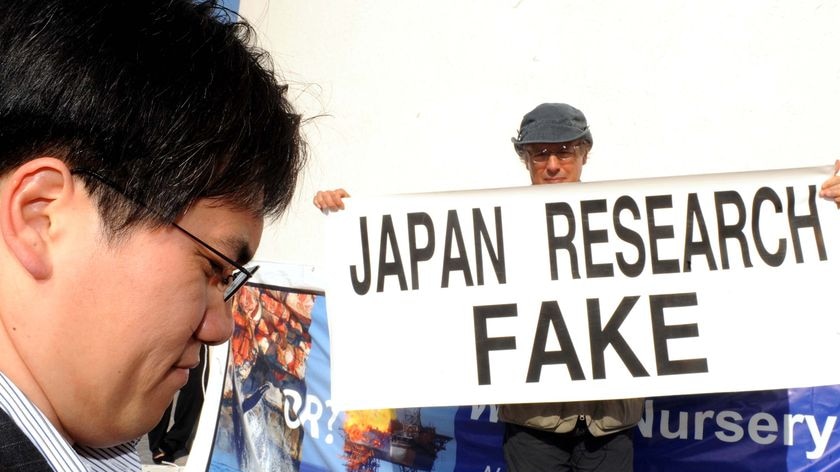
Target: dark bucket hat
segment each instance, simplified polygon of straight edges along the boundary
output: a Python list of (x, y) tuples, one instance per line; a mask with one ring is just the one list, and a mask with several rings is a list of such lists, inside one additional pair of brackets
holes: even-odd
[(554, 143), (567, 142), (582, 138), (591, 144), (592, 138), (585, 116), (580, 110), (567, 104), (559, 103), (542, 103), (523, 117), (517, 138), (510, 138), (518, 155), (522, 155), (524, 144), (535, 143)]

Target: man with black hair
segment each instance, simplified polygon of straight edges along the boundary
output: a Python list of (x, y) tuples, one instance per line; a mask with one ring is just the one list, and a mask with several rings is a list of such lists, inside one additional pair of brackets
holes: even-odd
[(290, 202), (304, 157), (296, 115), (263, 52), (250, 45), (251, 28), (214, 3), (185, 0), (24, 0), (0, 3), (0, 279), (0, 470), (140, 470), (134, 441), (152, 428), (199, 360), (199, 346), (223, 343), (233, 332), (229, 300), (256, 269), (247, 265), (260, 241), (264, 218), (279, 216)]

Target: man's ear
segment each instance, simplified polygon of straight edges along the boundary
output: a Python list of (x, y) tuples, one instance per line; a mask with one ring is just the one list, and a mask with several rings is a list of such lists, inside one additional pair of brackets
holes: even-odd
[(0, 195), (0, 233), (10, 253), (35, 280), (44, 280), (52, 275), (52, 263), (50, 250), (53, 234), (51, 230), (54, 220), (56, 209), (66, 205), (74, 191), (74, 182), (70, 171), (64, 162), (50, 157), (41, 157), (29, 161), (14, 170), (7, 178)]

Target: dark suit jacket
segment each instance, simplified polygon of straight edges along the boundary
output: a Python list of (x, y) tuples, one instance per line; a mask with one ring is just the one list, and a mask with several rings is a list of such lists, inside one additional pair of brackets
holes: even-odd
[(49, 472), (53, 470), (46, 460), (28, 438), (4, 411), (0, 408), (0, 471), (38, 472), (45, 471)]

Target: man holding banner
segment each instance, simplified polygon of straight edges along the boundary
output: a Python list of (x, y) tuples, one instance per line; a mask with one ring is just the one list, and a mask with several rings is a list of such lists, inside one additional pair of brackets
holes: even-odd
[[(519, 391), (517, 385), (501, 382), (500, 389), (491, 393), (495, 395), (504, 394), (506, 398), (499, 400), (481, 396), (491, 391), (487, 388), (490, 384), (489, 354), (491, 350), (497, 353), (516, 350), (518, 345), (514, 336), (499, 336), (499, 332), (490, 336), (487, 331), (487, 319), (492, 317), (514, 319), (518, 317), (517, 304), (500, 304), (499, 300), (504, 301), (508, 299), (491, 294), (494, 305), (487, 305), (487, 297), (478, 301), (470, 300), (464, 303), (467, 309), (472, 308), (473, 320), (476, 320), (476, 309), (486, 310), (496, 307), (503, 307), (506, 311), (499, 314), (483, 311), (477, 312), (482, 315), (481, 322), (474, 325), (462, 321), (469, 318), (465, 316), (457, 319), (463, 323), (456, 328), (453, 323), (452, 331), (460, 334), (467, 333), (476, 337), (476, 364), (469, 363), (461, 372), (476, 369), (478, 383), (476, 388), (472, 380), (460, 381), (466, 376), (460, 375), (455, 379), (445, 378), (453, 385), (451, 394), (442, 399), (435, 399), (436, 405), (469, 404), (457, 402), (471, 401), (501, 404), (498, 417), (507, 424), (504, 453), (510, 471), (566, 470), (581, 471), (629, 471), (633, 469), (633, 445), (634, 427), (642, 417), (643, 400), (639, 398), (633, 399), (614, 399), (623, 395), (640, 397), (648, 395), (644, 389), (630, 383), (615, 382), (619, 387), (604, 388), (604, 378), (603, 357), (597, 367), (593, 361), (593, 377), (599, 381), (600, 385), (587, 388), (587, 392), (569, 392), (577, 386), (585, 384), (587, 379), (580, 367), (578, 359), (568, 353), (573, 353), (571, 339), (560, 341), (560, 333), (557, 331), (558, 339), (565, 350), (551, 352), (555, 354), (561, 352), (565, 355), (563, 363), (568, 363), (571, 382), (563, 381), (550, 386), (551, 390), (540, 391), (538, 398), (517, 399), (518, 393), (528, 393), (526, 389), (539, 385), (539, 368), (534, 380), (531, 375), (531, 368), (534, 364), (532, 355), (526, 382)], [(343, 220), (337, 221), (333, 228), (349, 229), (358, 224), (360, 234), (363, 265), (357, 265), (359, 248), (349, 244), (347, 246), (331, 245), (334, 251), (330, 260), (341, 260), (334, 265), (341, 270), (335, 272), (337, 281), (335, 286), (339, 289), (329, 293), (333, 300), (340, 300), (345, 303), (336, 302), (335, 306), (349, 313), (358, 312), (359, 306), (376, 304), (380, 308), (384, 306), (389, 307), (380, 310), (375, 317), (366, 317), (360, 313), (360, 318), (365, 318), (361, 324), (368, 326), (380, 326), (391, 321), (390, 311), (412, 295), (420, 295), (415, 290), (424, 283), (428, 283), (428, 278), (417, 283), (419, 271), (417, 264), (418, 260), (427, 261), (431, 256), (419, 257), (419, 253), (433, 247), (434, 235), (440, 236), (440, 229), (436, 234), (432, 232), (434, 216), (439, 215), (426, 207), (425, 203), (408, 206), (404, 204), (413, 196), (404, 196), (401, 200), (399, 196), (388, 199), (386, 203), (360, 199), (340, 216), (351, 215)], [(583, 166), (586, 162), (592, 145), (592, 136), (583, 113), (573, 107), (563, 104), (542, 104), (524, 116), (520, 128), (519, 135), (513, 139), (514, 148), (528, 170), (533, 185), (579, 182)], [(660, 293), (650, 297), (651, 301), (650, 321), (652, 329), (636, 330), (634, 334), (641, 334), (641, 340), (634, 336), (631, 342), (629, 335), (627, 340), (633, 344), (644, 345), (647, 337), (653, 336), (663, 342), (654, 341), (653, 351), (656, 356), (655, 362), (657, 382), (680, 382), (680, 375), (693, 376), (707, 375), (707, 371), (695, 367), (700, 365), (705, 366), (706, 358), (699, 356), (693, 358), (685, 354), (673, 356), (668, 353), (667, 339), (679, 340), (679, 338), (694, 339), (698, 338), (696, 324), (666, 324), (657, 316), (662, 315), (663, 307), (653, 303), (660, 303), (664, 299)], [(699, 266), (695, 266), (692, 273), (689, 263), (692, 256), (697, 254), (705, 256), (709, 267), (699, 275), (704, 278), (710, 273), (717, 274), (717, 266), (710, 251), (709, 239), (700, 209), (697, 205), (688, 205), (683, 214), (688, 214), (688, 225), (696, 223), (702, 227), (701, 246), (695, 239), (692, 232), (687, 229), (683, 236), (686, 234), (686, 265), (680, 267), (675, 260), (667, 259), (668, 263), (675, 266), (676, 270), (663, 270), (659, 267), (652, 269), (654, 273), (674, 273), (682, 271), (690, 275), (701, 272)], [(588, 293), (586, 317), (575, 316), (574, 322), (582, 323), (586, 329), (586, 320), (595, 325), (589, 325), (590, 337), (594, 331), (598, 338), (600, 354), (606, 345), (613, 343), (613, 339), (608, 337), (615, 334), (615, 341), (624, 341), (623, 337), (618, 336), (617, 326), (628, 316), (629, 310), (624, 302), (626, 296), (605, 328), (601, 321), (598, 300)], [(781, 207), (781, 200), (764, 183), (754, 184), (763, 186), (757, 191), (759, 196), (755, 199), (760, 210), (764, 201), (771, 198), (778, 204), (773, 205), (770, 215), (782, 215), (777, 217), (792, 226), (791, 241), (797, 240), (800, 226), (809, 228), (817, 225), (810, 220), (816, 220), (816, 216), (809, 218), (808, 214), (817, 215), (813, 201), (804, 209), (791, 209), (785, 213)], [(738, 236), (740, 241), (741, 231), (732, 230), (739, 225), (745, 225), (746, 218), (740, 218), (735, 223), (725, 219), (724, 210), (727, 202), (725, 198), (735, 193), (722, 184), (712, 194), (717, 211), (706, 213), (716, 216), (720, 230), (719, 242), (722, 252), (726, 250), (725, 239)], [(403, 395), (413, 389), (405, 388), (402, 382), (395, 382), (400, 388), (386, 389), (386, 393), (379, 394), (375, 401), (370, 399), (368, 395), (363, 398), (355, 397), (348, 408), (355, 409), (377, 407), (381, 405), (406, 405), (417, 406), (422, 399), (414, 398), (406, 400)], [(348, 324), (356, 325), (360, 323), (347, 321), (347, 317), (337, 316), (343, 324), (336, 323), (336, 340), (340, 335), (344, 337), (344, 343), (336, 342), (336, 346), (352, 347), (355, 358), (364, 358), (372, 350), (363, 350), (355, 341), (354, 335)], [(334, 398), (359, 390), (350, 379), (361, 374), (357, 370), (346, 368), (347, 374), (334, 365), (332, 372), (334, 376), (333, 387)], [(555, 239), (551, 241), (562, 241), (574, 264), (570, 264), (572, 281), (581, 281), (577, 271), (577, 256), (573, 256), (571, 223), (574, 217), (570, 210), (565, 220), (569, 221), (566, 235), (560, 230), (549, 229), (547, 233)], [(343, 209), (344, 205), (341, 199), (350, 195), (342, 189), (318, 192), (312, 202), (323, 211), (333, 211)], [(717, 333), (723, 333), (731, 337), (735, 333), (748, 331), (743, 328), (735, 325), (731, 316), (721, 320), (719, 325), (712, 326), (713, 318), (705, 318), (704, 333), (710, 336)], [(650, 378), (647, 371), (630, 350), (626, 349), (621, 358), (633, 380)], [(832, 199), (840, 204), (840, 177), (834, 176), (824, 182), (818, 194), (823, 198)], [(405, 320), (410, 319), (415, 322), (412, 329), (416, 329), (440, 325), (443, 316), (432, 321), (407, 308), (412, 314), (401, 318), (399, 323), (400, 329), (405, 329)], [(663, 227), (672, 232), (672, 227), (660, 221), (654, 224), (652, 216), (648, 215), (647, 229), (653, 240), (651, 251), (656, 250), (656, 239), (674, 239), (673, 234), (663, 236), (658, 233)], [(381, 243), (378, 251), (375, 245), (371, 251), (368, 242), (369, 221), (378, 219), (382, 215)], [(603, 243), (603, 247), (610, 246), (606, 235), (607, 231), (602, 229), (594, 230), (587, 227), (593, 220), (588, 220), (585, 213), (581, 219), (584, 231), (593, 239), (589, 242)], [(409, 253), (414, 255), (414, 259), (409, 258), (410, 272), (399, 264), (391, 261), (399, 260), (397, 248), (397, 246), (409, 247)], [(448, 239), (451, 234), (460, 234), (454, 228), (459, 228), (457, 220), (440, 218), (436, 228), (445, 227), (444, 233)], [(562, 323), (558, 302), (544, 303), (541, 306), (558, 307), (556, 311), (544, 310), (540, 311), (540, 322), (544, 319), (555, 319)], [(753, 228), (765, 263), (779, 266), (780, 262), (767, 255), (767, 247), (760, 239), (761, 228)], [(395, 234), (401, 232), (403, 227), (395, 231), (393, 221), (400, 221), (405, 213), (408, 242), (399, 242)], [(641, 255), (646, 248), (641, 243), (636, 246), (640, 254), (636, 267), (637, 272), (630, 274), (625, 272), (624, 277), (629, 279), (637, 276), (642, 269), (645, 260)], [(418, 244), (412, 228), (421, 228), (427, 233), (429, 241), (425, 247)], [(457, 215), (458, 203), (449, 201), (434, 208), (446, 208), (450, 209), (439, 213), (445, 215)], [(659, 389), (652, 391), (651, 395), (658, 395), (680, 393), (703, 393), (695, 390), (672, 390)], [(528, 290), (531, 286), (514, 288), (510, 287), (510, 280), (499, 280), (497, 286), (502, 289), (506, 285), (513, 291), (520, 293)], [(597, 269), (610, 264), (597, 264), (587, 258), (588, 270), (597, 278)], [(527, 259), (518, 266), (521, 273), (534, 272), (533, 264)], [(657, 196), (643, 198), (645, 203), (651, 202), (651, 208), (670, 208), (671, 204), (658, 206)], [(443, 274), (445, 278), (451, 272), (446, 269), (446, 261), (451, 262), (456, 259), (449, 258), (450, 252), (444, 248)], [(787, 197), (788, 205), (792, 205), (794, 190), (789, 184), (782, 192)], [(813, 239), (815, 247), (822, 248), (822, 236), (815, 228)], [(544, 356), (535, 364), (539, 367), (544, 364), (557, 363), (557, 357), (549, 359)], [(569, 200), (573, 202), (582, 190), (569, 187)], [(545, 348), (545, 337), (539, 338), (535, 335), (533, 347)], [(751, 388), (780, 388), (788, 385), (763, 384), (759, 386), (747, 386)], [(692, 202), (698, 198), (696, 189), (692, 189), (685, 201)], [(651, 263), (661, 264), (665, 259), (652, 252)], [(430, 328), (425, 336), (441, 338), (443, 334)], [(563, 197), (550, 196), (554, 205), (569, 205), (562, 201)], [(810, 199), (815, 200), (817, 186), (809, 184)], [(679, 296), (673, 296), (670, 300), (682, 303), (684, 294), (673, 292)], [(370, 255), (379, 253), (379, 266), (375, 267)], [(373, 266), (379, 271), (378, 280), (367, 271)], [(791, 382), (798, 385), (813, 385), (814, 379), (808, 379), (807, 381)], [(385, 298), (390, 289), (404, 297)], [(496, 375), (507, 374), (510, 369), (507, 364), (505, 369), (497, 368)], [(482, 205), (475, 200), (470, 200), (468, 205), (474, 209)], [(457, 344), (457, 336), (447, 337), (447, 342), (452, 345)], [(448, 290), (448, 278), (441, 282), (441, 291)], [(553, 193), (553, 189), (540, 188), (540, 195)], [(726, 356), (727, 361), (715, 365), (731, 365), (732, 356)], [(444, 300), (434, 285), (436, 301)], [(779, 247), (783, 248), (788, 241), (780, 236)], [(389, 289), (385, 282), (386, 277), (391, 277), (393, 282)], [(539, 327), (534, 331), (543, 335), (548, 329)], [(389, 349), (377, 343), (375, 352)], [(568, 400), (562, 403), (536, 403), (539, 402), (551, 402), (556, 399)], [(801, 244), (797, 243), (793, 250), (798, 254), (801, 250)], [(392, 372), (400, 372), (400, 364), (390, 368)], [(593, 290), (597, 290), (598, 283), (586, 284)], [(607, 225), (614, 220), (608, 215), (601, 215), (606, 217)], [(591, 210), (588, 214), (599, 213), (606, 213), (605, 209), (600, 211)], [(425, 226), (418, 216), (428, 217)], [(537, 198), (535, 207), (542, 206), (541, 199)], [(592, 184), (586, 188), (603, 188), (596, 184)], [(725, 265), (724, 269), (728, 269), (728, 258), (723, 258)], [(563, 327), (564, 335), (569, 336), (570, 330)], [(456, 252), (460, 255), (467, 253), (463, 248)], [(472, 279), (464, 283), (472, 289)], [(741, 177), (732, 177), (732, 182), (738, 182)], [(495, 231), (497, 235), (501, 234), (500, 224)], [(563, 388), (569, 386), (567, 391), (560, 392), (557, 388)], [(376, 289), (371, 282), (373, 278), (377, 280)], [(627, 201), (628, 197), (623, 197), (615, 201)], [(745, 269), (752, 266), (748, 262), (744, 262)], [(801, 257), (797, 256), (796, 265), (801, 263)], [(835, 173), (840, 166), (840, 163), (835, 163)], [(481, 240), (476, 235), (476, 248)], [(411, 273), (411, 286), (406, 280)], [(580, 290), (579, 282), (576, 287), (568, 290)], [(717, 343), (717, 348), (730, 345)], [(394, 390), (399, 390), (399, 400), (395, 395)], [(377, 225), (371, 232), (377, 235)], [(344, 236), (344, 231), (332, 233)], [(343, 258), (347, 252), (352, 253), (350, 257)], [(449, 352), (441, 351), (441, 356), (446, 356)], [(573, 363), (576, 367), (574, 375), (571, 367)], [(487, 229), (482, 220), (480, 228)], [(467, 270), (465, 265), (457, 267), (463, 268), (466, 275)], [(424, 292), (424, 303), (429, 299)], [(678, 370), (688, 365), (685, 372)], [(717, 386), (713, 391), (720, 391), (721, 386)], [(742, 206), (733, 204), (729, 206), (740, 208)], [(349, 283), (347, 278), (348, 266), (350, 277)], [(515, 395), (507, 395), (512, 391), (517, 391)], [(696, 304), (686, 303), (685, 306), (695, 306)], [(799, 325), (809, 326), (800, 320)], [(356, 238), (348, 238), (355, 242), (360, 240)], [(364, 267), (365, 271), (359, 272), (359, 267)], [(648, 322), (644, 316), (637, 318)], [(427, 358), (423, 361), (427, 363), (433, 362)], [(496, 246), (500, 248), (502, 243), (497, 242)], [(405, 372), (414, 372), (409, 367)], [(754, 331), (755, 327), (750, 325), (749, 329)], [(400, 301), (391, 305), (392, 300)], [(665, 333), (661, 329), (672, 330)], [(501, 249), (496, 254), (497, 256), (502, 253)], [(746, 258), (747, 249), (743, 249)], [(364, 273), (363, 277), (359, 277), (359, 273)], [(677, 333), (676, 329), (685, 329)], [(397, 331), (385, 331), (392, 334)], [(545, 354), (544, 350), (536, 354)], [(594, 398), (599, 401), (587, 401)], [(674, 303), (673, 307), (682, 306)], [(769, 198), (764, 194), (772, 194)], [(517, 215), (521, 213), (517, 207)], [(783, 176), (783, 182), (788, 178)], [(704, 250), (698, 252), (698, 247)], [(731, 343), (734, 347), (739, 344)], [(524, 227), (520, 223), (518, 228)], [(458, 263), (464, 259), (457, 259)], [(630, 296), (631, 301), (636, 300)], [(410, 202), (416, 203), (417, 199)], [(719, 312), (723, 310), (712, 310)]]
[[(633, 438), (632, 427), (642, 418), (643, 398), (582, 402), (525, 404), (508, 404), (499, 406), (499, 418), (507, 424), (504, 441), (504, 455), (510, 472), (561, 470), (578, 471), (631, 471), (633, 467)], [(582, 171), (593, 143), (591, 132), (585, 117), (581, 111), (567, 104), (543, 103), (524, 116), (517, 137), (512, 139), (515, 150), (528, 170), (533, 185), (579, 182)]]

